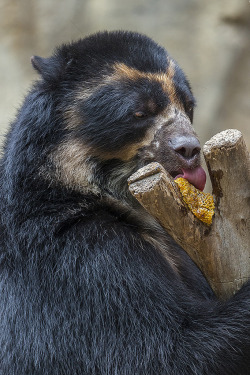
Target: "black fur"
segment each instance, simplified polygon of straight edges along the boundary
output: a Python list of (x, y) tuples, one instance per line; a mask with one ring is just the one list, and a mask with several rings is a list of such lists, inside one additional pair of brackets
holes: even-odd
[[(160, 161), (173, 176), (182, 168), (193, 168), (201, 164), (198, 153), (191, 158), (185, 158), (173, 149), (171, 140), (179, 136), (197, 139), (191, 125), (194, 100), (190, 87), (182, 71), (161, 47), (145, 36), (127, 32), (114, 32), (97, 34), (58, 49), (53, 56), (47, 59), (32, 57), (32, 64), (41, 76), (26, 98), (6, 139), (0, 167), (1, 246), (0, 265), (0, 375), (231, 375), (246, 375), (250, 373), (250, 284), (246, 284), (232, 299), (226, 302), (217, 301), (203, 276), (186, 254), (134, 200), (128, 191), (127, 178), (140, 167), (153, 160)], [(170, 74), (163, 85), (158, 76)], [(127, 70), (124, 74), (117, 64), (124, 64)]]

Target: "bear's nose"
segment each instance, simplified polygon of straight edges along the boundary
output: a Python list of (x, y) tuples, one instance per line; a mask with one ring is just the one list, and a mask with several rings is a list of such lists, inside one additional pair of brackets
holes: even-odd
[(201, 149), (199, 140), (196, 137), (192, 136), (180, 136), (173, 138), (170, 140), (170, 144), (173, 150), (184, 158), (186, 159), (190, 159), (197, 155), (199, 155)]

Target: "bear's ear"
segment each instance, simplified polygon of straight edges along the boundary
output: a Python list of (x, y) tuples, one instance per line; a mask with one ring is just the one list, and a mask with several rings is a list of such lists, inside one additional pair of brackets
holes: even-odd
[(47, 75), (49, 68), (49, 63), (48, 58), (44, 58), (37, 56), (32, 56), (31, 58), (31, 62), (34, 69), (37, 70), (38, 73), (42, 75), (42, 76)]
[(31, 58), (31, 62), (34, 69), (47, 81), (54, 81), (59, 78), (58, 77), (61, 72), (62, 68), (59, 59), (54, 56), (48, 58), (44, 58), (37, 56), (32, 56)]

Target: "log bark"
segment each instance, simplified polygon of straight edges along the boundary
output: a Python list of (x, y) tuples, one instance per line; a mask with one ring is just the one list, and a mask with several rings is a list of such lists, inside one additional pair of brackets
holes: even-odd
[(211, 227), (204, 224), (195, 217), (183, 201), (178, 187), (171, 176), (164, 169), (159, 163), (152, 163), (136, 172), (129, 180), (129, 188), (131, 192), (147, 211), (157, 219), (170, 234), (187, 252), (204, 274), (217, 296), (222, 299), (226, 299), (235, 293), (250, 276), (250, 158), (242, 134), (237, 130), (230, 129), (213, 136), (204, 146), (203, 151), (211, 180), (215, 205), (215, 213)]

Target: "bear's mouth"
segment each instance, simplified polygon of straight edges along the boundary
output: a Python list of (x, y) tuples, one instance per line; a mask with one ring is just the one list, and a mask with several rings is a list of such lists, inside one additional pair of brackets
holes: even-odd
[(181, 177), (187, 180), (187, 181), (198, 189), (202, 191), (203, 191), (206, 183), (206, 173), (204, 169), (200, 166), (193, 169), (181, 169), (181, 171), (171, 173), (171, 176), (175, 179)]

